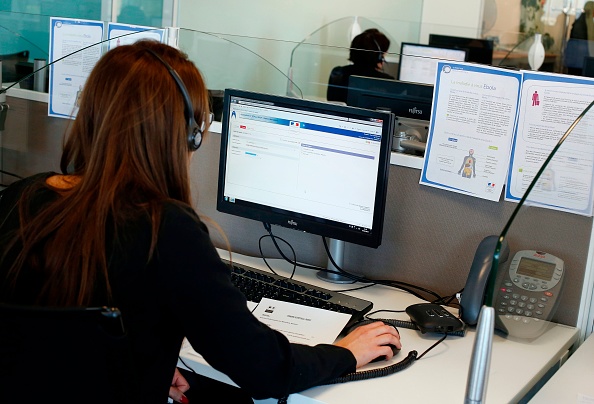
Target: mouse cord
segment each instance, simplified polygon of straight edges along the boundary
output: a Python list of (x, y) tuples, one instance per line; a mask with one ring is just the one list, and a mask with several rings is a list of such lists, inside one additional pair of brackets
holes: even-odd
[[(354, 323), (358, 326), (368, 324), (377, 321), (381, 321), (389, 324), (397, 328), (405, 328), (420, 331), (417, 325), (413, 322), (394, 319), (374, 319), (368, 318), (364, 320), (359, 321), (361, 322)], [(466, 334), (466, 326), (464, 329), (457, 331), (448, 331), (447, 335), (464, 337)]]
[(353, 372), (337, 378), (330, 381), (324, 384), (333, 384), (344, 383), (352, 381), (357, 381), (370, 379), (390, 375), (405, 369), (421, 358), (431, 350), (441, 343), (447, 338), (448, 334), (447, 333), (427, 349), (419, 356), (417, 350), (410, 351), (405, 359), (395, 364), (381, 368), (359, 372)]

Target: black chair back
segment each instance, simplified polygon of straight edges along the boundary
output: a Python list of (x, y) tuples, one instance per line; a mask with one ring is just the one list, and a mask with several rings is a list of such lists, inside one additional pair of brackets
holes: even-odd
[(52, 308), (6, 305), (0, 303), (0, 403), (30, 403), (49, 402), (72, 403), (135, 403), (134, 396), (138, 394), (136, 377), (133, 370), (128, 339), (123, 326), (119, 309), (105, 307), (89, 308)]

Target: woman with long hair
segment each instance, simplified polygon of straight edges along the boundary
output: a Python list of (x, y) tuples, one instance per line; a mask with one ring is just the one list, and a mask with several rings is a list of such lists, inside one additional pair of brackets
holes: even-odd
[(112, 49), (101, 58), (91, 73), (84, 87), (77, 116), (68, 135), (61, 160), (61, 173), (42, 173), (18, 182), (3, 191), (0, 198), (0, 302), (44, 306), (114, 306), (119, 308), (131, 342), (136, 374), (140, 382), (139, 403), (164, 403), (174, 376), (174, 384), (183, 385), (175, 368), (183, 337), (215, 368), (225, 373), (250, 396), (256, 398), (279, 397), (323, 383), (355, 369), (380, 356), (392, 357), (391, 345), (401, 348), (397, 330), (380, 322), (360, 327), (335, 344), (312, 347), (289, 343), (284, 336), (259, 322), (248, 309), (244, 295), (231, 284), (229, 268), (219, 259), (206, 227), (192, 208), (189, 172), (190, 159), (210, 123), (207, 89), (199, 71), (184, 53), (167, 45), (145, 40)]

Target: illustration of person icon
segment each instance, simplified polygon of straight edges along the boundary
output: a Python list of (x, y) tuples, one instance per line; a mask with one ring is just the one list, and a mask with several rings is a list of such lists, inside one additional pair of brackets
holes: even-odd
[(473, 149), (469, 149), (468, 155), (464, 157), (463, 162), (458, 172), (459, 176), (461, 174), (463, 178), (467, 178), (476, 177), (475, 166), (476, 160), (474, 156), (473, 157), (474, 151)]
[(534, 91), (533, 95), (532, 96), (532, 106), (538, 106), (540, 104), (539, 95), (537, 91)]

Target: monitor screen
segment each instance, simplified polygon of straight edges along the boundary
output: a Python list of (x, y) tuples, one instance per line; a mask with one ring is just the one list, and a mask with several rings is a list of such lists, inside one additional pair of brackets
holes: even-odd
[(225, 90), (221, 142), (217, 207), (219, 211), (267, 223), (274, 224), (331, 238), (375, 248), (381, 243), (394, 118), (393, 114), (332, 104), (238, 90)]
[(439, 60), (465, 61), (467, 56), (467, 50), (417, 44), (403, 42), (401, 45), (398, 79), (402, 81), (421, 83), (434, 85), (436, 77), (437, 65)]
[(467, 61), (489, 65), (493, 64), (493, 58), (494, 44), (493, 40), (461, 37), (436, 34), (429, 34), (429, 45), (436, 46), (441, 46), (465, 49), (468, 53)]
[(391, 111), (395, 116), (430, 121), (434, 85), (432, 85), (377, 78), (357, 76), (351, 76), (349, 80), (349, 86), (347, 100), (347, 105), (367, 109)]

